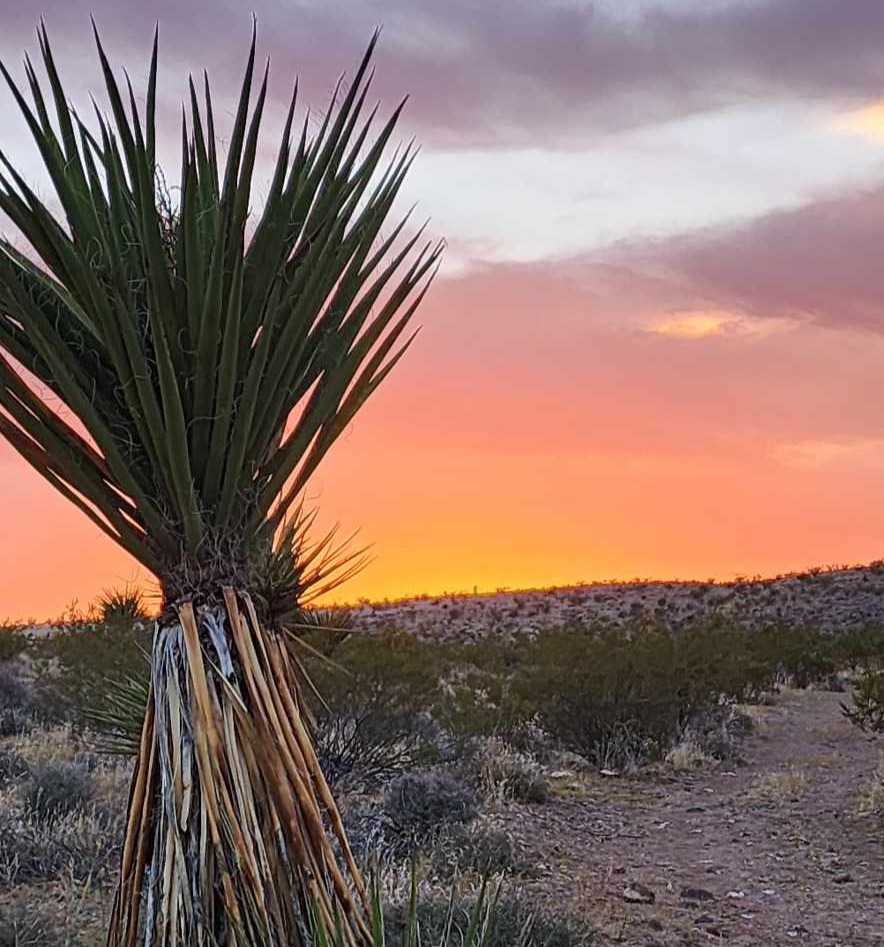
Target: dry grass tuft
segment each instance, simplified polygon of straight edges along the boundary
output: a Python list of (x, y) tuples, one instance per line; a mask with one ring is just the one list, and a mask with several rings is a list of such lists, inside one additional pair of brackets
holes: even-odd
[(713, 765), (718, 761), (707, 753), (693, 735), (687, 735), (666, 754), (665, 761), (670, 767), (679, 772), (690, 771)]
[(871, 815), (884, 816), (884, 751), (882, 751), (878, 767), (868, 781), (859, 789), (856, 800), (857, 810), (861, 815)]
[(803, 771), (795, 769), (767, 774), (758, 778), (747, 794), (750, 799), (768, 801), (776, 801), (801, 795), (807, 788), (810, 782), (808, 775)]
[(32, 766), (40, 766), (70, 761), (75, 757), (80, 750), (79, 743), (72, 732), (71, 725), (62, 725), (19, 736), (9, 741), (9, 745), (13, 746), (26, 762)]
[(468, 767), (479, 790), (489, 802), (500, 804), (510, 801), (529, 803), (542, 803), (547, 800), (550, 787), (541, 765), (529, 755), (518, 751), (498, 737), (492, 736), (476, 742)]
[(769, 732), (770, 726), (769, 719), (774, 709), (768, 705), (757, 703), (740, 703), (735, 706), (735, 711), (741, 714), (751, 722), (752, 731), (759, 736), (764, 736)]

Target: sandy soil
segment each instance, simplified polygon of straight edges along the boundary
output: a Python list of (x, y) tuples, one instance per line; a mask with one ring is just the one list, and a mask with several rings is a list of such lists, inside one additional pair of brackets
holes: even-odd
[(602, 946), (664, 947), (725, 942), (736, 947), (764, 947), (800, 943), (831, 947), (867, 947), (884, 944), (884, 820), (861, 809), (863, 798), (873, 781), (883, 743), (864, 736), (841, 716), (839, 694), (809, 691), (781, 693), (770, 707), (761, 708), (755, 730), (742, 746), (743, 762), (710, 772), (629, 778), (595, 776), (562, 782), (563, 796), (528, 813), (512, 811), (504, 816), (510, 827), (538, 857), (538, 877), (526, 885), (545, 900), (584, 912), (600, 926)]

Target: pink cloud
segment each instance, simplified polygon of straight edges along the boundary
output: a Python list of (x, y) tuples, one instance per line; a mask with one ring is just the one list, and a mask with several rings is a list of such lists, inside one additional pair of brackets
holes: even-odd
[(834, 327), (854, 327), (884, 333), (884, 271), (878, 262), (876, 249), (884, 242), (884, 184), (869, 189), (829, 196), (794, 210), (773, 212), (741, 226), (716, 228), (659, 242), (623, 244), (608, 255), (637, 276), (652, 274), (658, 288), (668, 283), (676, 296), (693, 295), (696, 304), (732, 307), (738, 311), (762, 317), (809, 318)]

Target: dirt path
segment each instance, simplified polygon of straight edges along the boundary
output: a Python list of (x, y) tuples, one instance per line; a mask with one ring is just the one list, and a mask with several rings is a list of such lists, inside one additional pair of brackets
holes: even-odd
[[(736, 947), (765, 947), (801, 943), (831, 947), (881, 947), (884, 943), (884, 824), (873, 815), (859, 814), (859, 801), (879, 762), (879, 744), (857, 731), (840, 715), (840, 694), (810, 691), (780, 694), (742, 747), (743, 765), (661, 780), (598, 778), (571, 788), (574, 795), (532, 809), (530, 818), (513, 812), (507, 819), (539, 857), (538, 878), (527, 885), (552, 904), (567, 904), (593, 918), (602, 930), (602, 946), (665, 947), (725, 942)], [(626, 900), (653, 896), (653, 903)]]

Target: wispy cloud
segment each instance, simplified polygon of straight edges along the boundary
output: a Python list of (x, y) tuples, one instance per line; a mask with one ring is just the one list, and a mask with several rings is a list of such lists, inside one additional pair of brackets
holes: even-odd
[(870, 438), (842, 439), (807, 439), (777, 444), (774, 449), (774, 456), (779, 463), (805, 471), (824, 470), (839, 467), (854, 470), (879, 470), (884, 468), (884, 438)]

